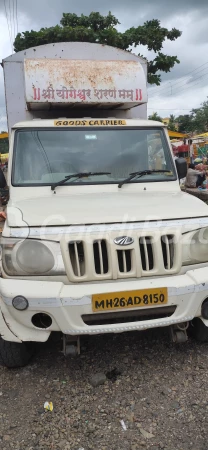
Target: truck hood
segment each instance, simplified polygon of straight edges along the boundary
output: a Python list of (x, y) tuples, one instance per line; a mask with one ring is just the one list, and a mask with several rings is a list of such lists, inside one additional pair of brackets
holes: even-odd
[(123, 192), (119, 189), (118, 193), (86, 193), (86, 194), (62, 196), (57, 194), (49, 197), (31, 198), (9, 203), (7, 211), (8, 223), (9, 227), (23, 226), (27, 225), (32, 226), (47, 226), (93, 224), (109, 223), (130, 222), (152, 220), (165, 220), (183, 218), (203, 217), (208, 216), (208, 209), (207, 205), (193, 196), (182, 192), (150, 192), (146, 191), (134, 192)]

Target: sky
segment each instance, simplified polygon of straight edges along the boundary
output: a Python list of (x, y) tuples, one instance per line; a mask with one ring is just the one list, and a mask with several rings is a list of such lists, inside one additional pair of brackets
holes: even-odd
[[(98, 0), (78, 0), (74, 1), (70, 0), (35, 0), (17, 0), (17, 17), (12, 5), (16, 4), (15, 0), (0, 0), (0, 61), (12, 53), (12, 39), (18, 28), (19, 32), (34, 30), (58, 24), (63, 12), (81, 13), (88, 14), (92, 11), (97, 11), (105, 15), (109, 10), (120, 20), (119, 30), (123, 31), (133, 26), (142, 25), (146, 20), (157, 19), (161, 20), (161, 25), (169, 29), (174, 27), (182, 31), (182, 36), (175, 41), (165, 41), (162, 52), (169, 55), (176, 55), (180, 61), (168, 74), (162, 73), (162, 84), (158, 87), (154, 86), (148, 88), (149, 99), (148, 104), (148, 115), (157, 112), (162, 117), (167, 117), (171, 114), (176, 116), (189, 113), (191, 109), (199, 107), (201, 103), (207, 99), (208, 93), (208, 35), (207, 31), (208, 1), (204, 0), (127, 0), (105, 0), (105, 2)], [(0, 66), (0, 131), (7, 129), (6, 112), (4, 94), (3, 71)], [(142, 45), (133, 50), (150, 59), (154, 58), (154, 53), (150, 52)], [(10, 21), (14, 13), (15, 21)], [(6, 16), (4, 3), (6, 5), (7, 19)], [(9, 24), (12, 23), (12, 30)]]

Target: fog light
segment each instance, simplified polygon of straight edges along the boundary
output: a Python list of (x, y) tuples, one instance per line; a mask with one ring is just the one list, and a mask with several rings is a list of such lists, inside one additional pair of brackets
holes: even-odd
[(203, 318), (207, 320), (208, 318), (208, 299), (207, 299), (203, 302), (201, 312)]
[(23, 311), (27, 309), (29, 305), (28, 301), (25, 297), (21, 296), (15, 296), (17, 297), (13, 298), (12, 303), (13, 307), (18, 310), (21, 311)]

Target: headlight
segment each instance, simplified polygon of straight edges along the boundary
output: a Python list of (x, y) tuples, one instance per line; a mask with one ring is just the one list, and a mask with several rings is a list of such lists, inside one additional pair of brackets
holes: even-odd
[(190, 232), (183, 235), (182, 244), (182, 257), (183, 265), (200, 264), (198, 263), (208, 262), (208, 228), (202, 228), (202, 229), (195, 231)]
[(48, 241), (41, 241), (32, 239), (20, 240), (18, 239), (2, 238), (2, 255), (3, 269), (8, 275), (12, 276), (25, 275), (23, 276), (32, 275), (65, 275), (65, 270), (59, 243)]
[(24, 271), (30, 273), (36, 274), (45, 273), (51, 270), (54, 266), (55, 261), (52, 253), (50, 249), (46, 246), (40, 242), (32, 241), (28, 240), (16, 246), (17, 247), (14, 252), (16, 257), (16, 261), (19, 267)]

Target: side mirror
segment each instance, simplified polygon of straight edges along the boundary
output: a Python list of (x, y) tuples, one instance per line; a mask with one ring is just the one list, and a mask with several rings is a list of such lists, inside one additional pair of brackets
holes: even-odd
[(0, 169), (0, 188), (2, 189), (6, 187), (7, 183), (3, 172), (1, 168)]
[(179, 158), (175, 160), (176, 167), (178, 175), (179, 180), (185, 178), (187, 174), (187, 163), (185, 159), (183, 158)]

